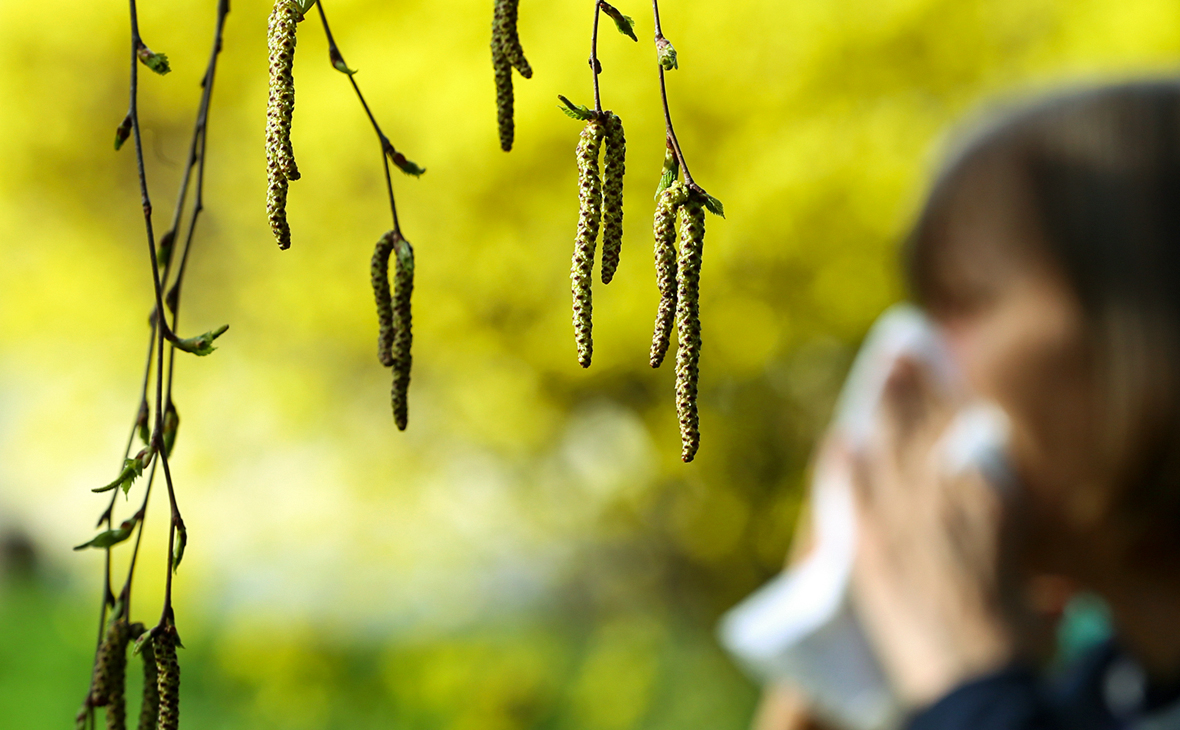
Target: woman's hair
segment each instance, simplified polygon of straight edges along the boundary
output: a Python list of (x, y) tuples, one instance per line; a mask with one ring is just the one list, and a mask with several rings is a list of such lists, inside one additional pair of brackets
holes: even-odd
[[(1050, 262), (1068, 280), (1085, 314), (1088, 354), (1096, 368), (1103, 445), (1116, 476), (1112, 507), (1154, 533), (1180, 534), (1180, 82), (1148, 81), (1109, 86), (1057, 96), (1013, 112), (972, 137), (940, 175), (907, 245), (908, 274), (916, 298), (935, 311), (953, 305), (956, 283), (947, 262), (1034, 256)], [(1006, 219), (1008, 236), (949, 235), (965, 208), (974, 208), (974, 222), (990, 204), (987, 214)], [(978, 190), (990, 191), (980, 204)]]

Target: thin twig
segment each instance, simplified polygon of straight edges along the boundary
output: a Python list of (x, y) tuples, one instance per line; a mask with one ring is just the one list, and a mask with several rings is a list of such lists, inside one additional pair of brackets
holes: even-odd
[(321, 2), (316, 2), (316, 6), (319, 12), (329, 47), (329, 57), (333, 67), (346, 74), (378, 138), (381, 149), (390, 208), (393, 221), (393, 230), (400, 234), (400, 227), (389, 167), (389, 157), (396, 155), (397, 151), (383, 132), (370, 109), (354, 77), (354, 72), (345, 71), (348, 67), (333, 37)]
[(600, 94), (599, 77), (601, 70), (601, 65), (597, 56), (597, 46), (599, 23), (601, 12), (601, 5), (599, 0), (594, 0), (595, 9), (591, 42), (591, 53), (589, 59), (589, 63), (593, 77), (593, 82), (595, 106), (595, 110), (597, 114), (601, 115), (603, 111)]
[[(659, 75), (661, 96), (663, 107), (665, 122), (667, 146), (674, 153), (684, 174), (686, 186), (704, 195), (705, 191), (694, 181), (674, 130), (670, 113), (666, 89), (664, 67), (657, 62)], [(659, 13), (658, 0), (653, 0), (653, 5), (655, 40), (657, 44), (664, 38), (662, 32)]]

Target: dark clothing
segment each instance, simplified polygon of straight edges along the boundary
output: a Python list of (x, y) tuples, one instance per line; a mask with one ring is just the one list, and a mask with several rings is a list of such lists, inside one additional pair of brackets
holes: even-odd
[(1091, 650), (1060, 676), (1047, 680), (1030, 669), (1012, 668), (966, 683), (911, 719), (908, 730), (1180, 730), (1180, 686), (1152, 687), (1145, 682), (1143, 672), (1112, 642), (1106, 642)]

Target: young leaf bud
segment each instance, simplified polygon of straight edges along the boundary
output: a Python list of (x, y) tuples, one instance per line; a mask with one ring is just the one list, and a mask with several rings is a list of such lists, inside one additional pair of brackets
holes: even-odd
[(623, 126), (620, 118), (612, 113), (608, 113), (605, 120), (605, 143), (603, 180), (602, 247), (602, 260), (601, 279), (604, 284), (609, 284), (618, 267), (621, 250), (623, 230), (623, 179), (625, 171), (625, 158), (626, 146)]
[(178, 412), (170, 398), (166, 404), (163, 422), (163, 429), (162, 438), (164, 446), (164, 452), (166, 457), (170, 457), (175, 444), (178, 430), (179, 420)]
[(580, 136), (577, 152), (577, 161), (579, 173), (579, 217), (571, 270), (573, 302), (573, 320), (579, 364), (584, 368), (590, 365), (593, 351), (592, 330), (592, 273), (597, 239), (601, 220), (602, 190), (598, 161), (600, 145), (604, 132), (602, 123), (593, 118), (586, 125)]
[(155, 634), (152, 639), (157, 673), (157, 687), (159, 707), (157, 718), (157, 730), (179, 730), (179, 705), (180, 671), (176, 650), (179, 642), (174, 625), (168, 624)]
[(691, 194), (681, 207), (680, 246), (677, 280), (678, 287), (676, 316), (679, 340), (676, 368), (676, 402), (682, 440), (682, 461), (691, 462), (699, 447), (700, 439), (697, 400), (701, 338), (701, 325), (699, 315), (699, 282), (705, 229), (703, 202), (698, 194)]
[(634, 32), (634, 20), (629, 16), (624, 15), (615, 7), (604, 1), (599, 1), (599, 8), (615, 22), (616, 27), (619, 32), (637, 42), (638, 40)]
[(662, 36), (656, 39), (657, 55), (657, 59), (660, 66), (667, 71), (678, 69), (678, 63), (676, 50), (670, 42)]
[(390, 368), (393, 364), (392, 348), (394, 336), (394, 329), (391, 291), (388, 276), (388, 263), (397, 235), (394, 231), (389, 231), (377, 242), (371, 261), (371, 283), (375, 297), (379, 328), (378, 343), (378, 359), (383, 366)]
[(146, 397), (141, 400), (140, 408), (137, 416), (136, 427), (138, 435), (141, 440), (145, 445), (149, 442), (150, 436), (149, 423), (148, 425), (149, 415), (149, 407)]
[(171, 71), (169, 63), (166, 54), (158, 54), (153, 52), (144, 44), (140, 42), (137, 48), (137, 56), (140, 61), (151, 70), (157, 74), (161, 75), (165, 75)]
[(687, 190), (680, 182), (674, 182), (662, 194), (657, 204), (654, 221), (656, 282), (660, 297), (655, 323), (650, 354), (650, 367), (657, 368), (662, 364), (670, 342), (677, 304), (677, 264), (675, 247), (677, 212), (687, 197)]
[(117, 152), (130, 136), (132, 129), (132, 118), (129, 113), (120, 124), (116, 131), (114, 147)]
[(667, 143), (666, 147), (662, 173), (655, 196), (655, 201), (659, 201), (663, 193), (672, 183), (678, 179), (679, 169), (679, 161), (670, 143)]
[(411, 299), (413, 287), (414, 267), (413, 249), (409, 242), (398, 235), (395, 242), (395, 289), (392, 309), (394, 337), (392, 347), (393, 383), (391, 397), (393, 414), (398, 430), (405, 430), (408, 420), (408, 390), (410, 379), (412, 360), (411, 348), (412, 342), (412, 326)]
[(175, 230), (171, 229), (161, 235), (158, 243), (157, 252), (157, 264), (162, 269), (166, 269), (170, 263), (174, 248)]

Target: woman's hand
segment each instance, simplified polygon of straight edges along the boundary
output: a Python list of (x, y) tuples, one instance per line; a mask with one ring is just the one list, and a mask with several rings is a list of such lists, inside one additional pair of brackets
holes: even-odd
[(975, 470), (951, 474), (939, 440), (962, 402), (918, 363), (903, 359), (894, 364), (871, 438), (856, 454), (837, 441), (826, 446), (821, 458), (844, 461), (830, 466), (850, 468), (857, 498), (860, 537), (853, 579), (855, 605), (882, 665), (903, 702), (912, 709), (928, 705), (965, 681), (1003, 667), (1017, 657), (1017, 643), (1010, 576), (1011, 520), (998, 491)]

